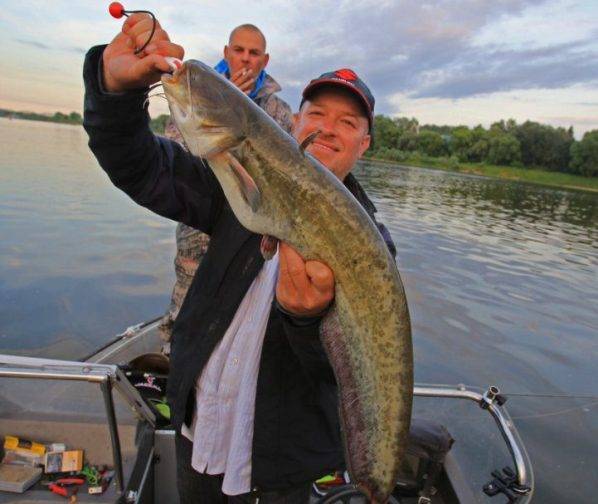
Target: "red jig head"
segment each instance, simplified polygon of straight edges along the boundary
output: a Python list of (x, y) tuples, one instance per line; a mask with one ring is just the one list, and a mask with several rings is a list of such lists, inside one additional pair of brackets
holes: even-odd
[(127, 16), (126, 12), (123, 6), (120, 2), (112, 2), (109, 6), (109, 12), (111, 16), (117, 19), (120, 19), (123, 15)]

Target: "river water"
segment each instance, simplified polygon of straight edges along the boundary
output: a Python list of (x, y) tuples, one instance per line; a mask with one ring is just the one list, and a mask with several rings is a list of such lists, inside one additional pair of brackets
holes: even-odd
[[(556, 189), (431, 170), (365, 163), (355, 171), (379, 209), (378, 218), (387, 224), (397, 244), (399, 268), (406, 288), (413, 324), (416, 380), (420, 382), (500, 386), (509, 396), (508, 406), (533, 460), (537, 483), (536, 502), (595, 502), (592, 476), (598, 473), (598, 372), (598, 193)], [(84, 130), (75, 126), (0, 119), (0, 352), (77, 359), (101, 345), (128, 326), (163, 314), (173, 282), (174, 224), (137, 206), (112, 186), (88, 150)]]

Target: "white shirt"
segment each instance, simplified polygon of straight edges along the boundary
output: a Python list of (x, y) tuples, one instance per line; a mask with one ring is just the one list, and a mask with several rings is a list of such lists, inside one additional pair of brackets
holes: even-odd
[(266, 262), (248, 290), (223, 338), (216, 347), (196, 383), (196, 410), (191, 428), (183, 424), (182, 433), (193, 442), (191, 465), (197, 472), (211, 474), (224, 474), (222, 492), (228, 495), (238, 495), (251, 491), (251, 462), (255, 399), (261, 351), (278, 275), (278, 252), (272, 259)]

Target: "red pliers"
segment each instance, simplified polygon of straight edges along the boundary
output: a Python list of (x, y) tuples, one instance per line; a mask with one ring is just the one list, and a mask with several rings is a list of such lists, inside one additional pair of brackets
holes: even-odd
[[(66, 498), (70, 497), (78, 492), (78, 486), (85, 484), (85, 479), (76, 477), (66, 477), (64, 478), (60, 478), (49, 483), (47, 488), (52, 492), (62, 496)], [(75, 486), (72, 490), (66, 487)]]

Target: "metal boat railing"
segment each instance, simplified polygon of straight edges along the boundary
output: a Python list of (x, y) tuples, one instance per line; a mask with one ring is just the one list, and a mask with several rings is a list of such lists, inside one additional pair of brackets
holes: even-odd
[[(32, 379), (46, 379), (88, 382), (99, 384), (103, 397), (111, 441), (117, 487), (122, 492), (124, 487), (122, 458), (112, 390), (116, 387), (138, 416), (155, 427), (155, 415), (116, 365), (98, 364), (86, 362), (75, 362), (7, 355), (0, 355), (0, 377)], [(522, 495), (531, 494), (533, 487), (533, 475), (531, 462), (523, 444), (507, 412), (502, 406), (504, 399), (496, 387), (491, 387), (483, 394), (461, 385), (453, 387), (423, 384), (415, 384), (413, 396), (462, 399), (470, 400), (491, 414), (500, 431), (514, 462), (518, 486)]]
[(113, 389), (117, 389), (131, 406), (137, 415), (155, 428), (155, 415), (149, 408), (136, 390), (116, 365), (96, 364), (84, 362), (76, 362), (6, 355), (0, 355), (0, 377), (30, 379), (42, 379), (86, 382), (98, 384), (103, 396), (111, 442), (116, 484), (120, 492), (124, 492), (124, 480), (120, 438), (118, 431), (114, 404)]
[(517, 478), (518, 492), (522, 495), (532, 494), (533, 488), (533, 472), (530, 458), (508, 413), (502, 406), (506, 399), (500, 393), (499, 389), (494, 386), (489, 387), (483, 394), (472, 390), (461, 384), (455, 387), (449, 387), (436, 385), (416, 384), (414, 388), (414, 396), (462, 399), (473, 401), (481, 408), (489, 412), (495, 421), (512, 457)]

